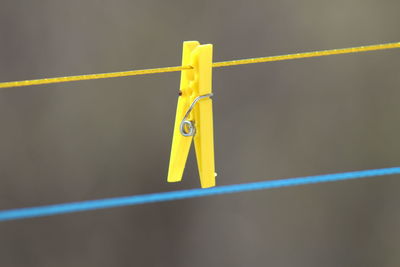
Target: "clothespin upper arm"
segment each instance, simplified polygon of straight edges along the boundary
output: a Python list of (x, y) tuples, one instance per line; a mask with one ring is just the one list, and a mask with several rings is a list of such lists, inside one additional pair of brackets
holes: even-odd
[[(184, 169), (188, 155), (192, 138), (191, 136), (187, 137), (183, 136), (180, 132), (180, 125), (190, 104), (190, 98), (191, 90), (190, 85), (192, 78), (194, 75), (194, 70), (183, 70), (181, 74), (180, 90), (178, 99), (176, 115), (174, 127), (173, 137), (167, 181), (170, 182), (177, 182), (181, 181)], [(200, 45), (198, 41), (188, 41), (183, 43), (182, 66), (190, 65), (192, 53), (196, 47)]]

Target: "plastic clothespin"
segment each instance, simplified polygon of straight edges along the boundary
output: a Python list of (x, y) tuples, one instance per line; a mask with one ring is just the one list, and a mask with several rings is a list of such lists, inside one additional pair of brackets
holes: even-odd
[(213, 47), (211, 44), (201, 45), (196, 41), (187, 41), (183, 43), (183, 49), (182, 66), (192, 66), (194, 69), (183, 70), (181, 74), (181, 79), (173, 137), (169, 168), (167, 182), (178, 182), (182, 180), (183, 173), (190, 148), (192, 140), (194, 139), (198, 168), (200, 177), (201, 187), (204, 188), (215, 186), (215, 176), (213, 131), (212, 92), (212, 53)]

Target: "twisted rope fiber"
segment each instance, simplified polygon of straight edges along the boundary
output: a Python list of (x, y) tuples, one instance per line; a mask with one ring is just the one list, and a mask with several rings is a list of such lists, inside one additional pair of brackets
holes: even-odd
[[(375, 45), (336, 49), (300, 53), (283, 55), (264, 57), (219, 62), (212, 63), (214, 68), (248, 64), (278, 61), (325, 56), (343, 54), (355, 53), (371, 51), (391, 49), (396, 48), (400, 48), (400, 42), (396, 42), (392, 43), (388, 43)], [(100, 79), (108, 78), (123, 77), (140, 75), (173, 72), (191, 69), (193, 68), (190, 66), (178, 66), (174, 67), (169, 67), (138, 70), (133, 70), (117, 72), (94, 74), (49, 78), (22, 81), (2, 82), (0, 84), (0, 88), (9, 88), (26, 86), (59, 83), (76, 81)]]
[(131, 196), (111, 198), (70, 203), (25, 208), (0, 211), (0, 221), (14, 220), (21, 219), (55, 215), (93, 210), (119, 207), (136, 205), (159, 202), (210, 196), (268, 189), (303, 185), (339, 181), (363, 178), (368, 178), (380, 176), (400, 174), (400, 167), (394, 167), (390, 168), (376, 169), (341, 173), (312, 176), (284, 179), (232, 185), (222, 186), (204, 189), (195, 189), (158, 193)]

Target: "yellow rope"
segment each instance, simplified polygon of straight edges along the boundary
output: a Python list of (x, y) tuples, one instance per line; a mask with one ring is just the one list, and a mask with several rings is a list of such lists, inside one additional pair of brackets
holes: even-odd
[(30, 80), (21, 81), (5, 82), (0, 83), (0, 88), (6, 88), (27, 86), (34, 85), (48, 84), (68, 82), (75, 81), (89, 80), (109, 78), (130, 76), (150, 74), (179, 71), (193, 68), (190, 66), (178, 66), (176, 67), (170, 67), (149, 69), (139, 70), (135, 70), (116, 72), (107, 73), (93, 74), (82, 75), (61, 77), (49, 78)]
[[(338, 49), (326, 50), (309, 52), (292, 54), (274, 56), (254, 58), (229, 61), (217, 62), (213, 63), (212, 67), (222, 67), (257, 63), (279, 61), (306, 58), (325, 56), (332, 55), (354, 53), (389, 49), (400, 48), (400, 42), (396, 42), (394, 43), (390, 43), (366, 46)], [(190, 66), (178, 66), (174, 67), (169, 67), (149, 69), (124, 71), (107, 73), (94, 74), (60, 77), (29, 80), (22, 81), (4, 82), (0, 83), (0, 88), (6, 88), (26, 86), (34, 85), (49, 84), (66, 82), (88, 80), (108, 78), (121, 77), (169, 72), (173, 72), (191, 69), (193, 68)]]
[(238, 65), (258, 63), (267, 62), (288, 60), (306, 58), (325, 56), (343, 54), (363, 52), (379, 50), (383, 50), (396, 48), (400, 48), (400, 42), (393, 43), (381, 44), (376, 45), (364, 46), (348, 48), (327, 50), (309, 52), (292, 54), (274, 56), (255, 58), (237, 60), (220, 62), (213, 63), (213, 67), (221, 67)]

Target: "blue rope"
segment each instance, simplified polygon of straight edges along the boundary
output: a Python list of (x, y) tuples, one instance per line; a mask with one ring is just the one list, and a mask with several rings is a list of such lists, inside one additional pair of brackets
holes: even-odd
[(252, 183), (221, 186), (205, 189), (194, 189), (150, 194), (131, 196), (111, 198), (70, 203), (33, 207), (0, 211), (0, 221), (14, 220), (28, 218), (47, 216), (77, 212), (93, 210), (151, 203), (208, 196), (266, 189), (294, 186), (345, 180), (380, 176), (389, 175), (400, 174), (400, 167), (387, 168), (331, 174), (303, 177), (257, 182)]

